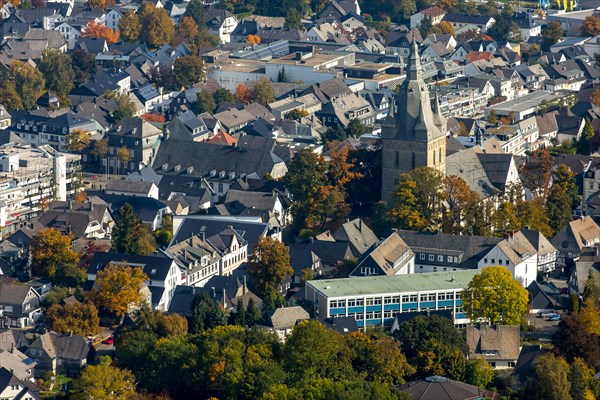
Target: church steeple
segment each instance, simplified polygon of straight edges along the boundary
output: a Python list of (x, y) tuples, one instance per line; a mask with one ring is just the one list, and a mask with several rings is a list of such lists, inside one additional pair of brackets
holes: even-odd
[(422, 72), (419, 54), (418, 49), (418, 45), (415, 39), (413, 39), (412, 43), (410, 56), (409, 58), (407, 78), (411, 80), (418, 80), (422, 79)]

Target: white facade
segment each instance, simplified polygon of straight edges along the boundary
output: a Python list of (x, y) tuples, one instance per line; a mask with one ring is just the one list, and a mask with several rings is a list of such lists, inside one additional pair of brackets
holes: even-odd
[(538, 261), (537, 252), (533, 254), (523, 254), (521, 257), (521, 261), (515, 264), (497, 245), (485, 255), (483, 259), (478, 262), (478, 269), (482, 269), (491, 266), (503, 266), (511, 272), (513, 276), (523, 287), (527, 288), (537, 277), (537, 271)]
[(67, 22), (63, 22), (59, 24), (53, 29), (60, 31), (64, 37), (67, 44), (69, 50), (72, 50), (74, 48), (77, 41), (81, 36), (81, 31), (77, 28), (71, 25)]

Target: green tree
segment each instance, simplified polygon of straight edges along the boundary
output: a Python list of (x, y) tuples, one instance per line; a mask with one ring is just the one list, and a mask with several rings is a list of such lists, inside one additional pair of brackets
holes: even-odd
[(200, 81), (204, 76), (204, 64), (200, 58), (196, 56), (191, 55), (177, 58), (173, 65), (173, 74), (178, 85), (182, 87), (188, 87)]
[(578, 190), (575, 176), (569, 167), (564, 164), (559, 164), (558, 168), (554, 171), (553, 175), (554, 179), (553, 182), (553, 186), (560, 186), (568, 195), (571, 200), (571, 208), (572, 210), (579, 206), (581, 198), (578, 194)]
[(0, 73), (0, 103), (10, 112), (17, 109), (22, 109), (23, 107), (20, 96), (16, 89), (15, 82), (6, 73), (5, 75)]
[(546, 213), (550, 221), (550, 225), (555, 232), (559, 231), (571, 221), (573, 214), (571, 206), (571, 200), (567, 192), (559, 185), (553, 185), (550, 189), (546, 204)]
[(279, 287), (285, 279), (293, 274), (293, 270), (290, 264), (290, 258), (288, 249), (282, 242), (267, 236), (259, 239), (249, 260), (248, 265), (248, 273), (252, 278), (253, 284), (256, 290), (257, 294), (261, 297), (277, 292)]
[(74, 82), (76, 85), (82, 83), (86, 80), (95, 75), (96, 71), (96, 67), (95, 56), (83, 49), (76, 49), (70, 54), (72, 67), (74, 75)]
[(597, 336), (588, 332), (587, 328), (580, 319), (578, 314), (562, 315), (558, 332), (556, 332), (553, 338), (553, 343), (557, 351), (571, 363), (578, 357), (583, 358), (585, 362), (593, 368), (597, 369), (600, 365), (600, 344)]
[(135, 113), (135, 106), (130, 97), (126, 94), (122, 94), (117, 97), (116, 101), (117, 107), (112, 115), (115, 121), (115, 122), (119, 122), (124, 119), (133, 117)]
[(590, 153), (590, 140), (594, 137), (595, 133), (590, 119), (586, 117), (584, 128), (578, 141), (576, 147), (578, 154), (589, 155)]
[(198, 92), (197, 97), (195, 108), (196, 113), (199, 114), (206, 112), (212, 113), (216, 107), (216, 103), (214, 98), (212, 94), (206, 90), (201, 90), (203, 91)]
[(219, 305), (212, 299), (208, 293), (202, 292), (200, 295), (196, 295), (192, 303), (192, 314), (188, 325), (191, 333), (200, 333), (206, 330), (221, 326), (226, 324), (226, 315)]
[(371, 209), (370, 222), (370, 226), (374, 233), (380, 238), (389, 236), (390, 232), (392, 228), (388, 216), (388, 208), (387, 203), (383, 201), (378, 201), (380, 202), (375, 203)]
[(253, 88), (253, 97), (259, 104), (265, 105), (274, 101), (275, 101), (273, 86), (270, 80), (265, 77), (261, 77), (258, 81)]
[(42, 53), (38, 67), (44, 76), (47, 88), (54, 93), (63, 98), (73, 89), (75, 76), (72, 66), (71, 58), (60, 50), (50, 49), (46, 49)]
[(479, 273), (473, 277), (462, 296), (463, 308), (471, 320), (474, 321), (481, 319), (487, 320), (491, 324), (501, 323), (507, 325), (520, 325), (523, 315), (528, 311), (528, 292), (512, 276), (511, 272), (506, 268), (499, 266), (486, 267)]
[(100, 160), (101, 160), (107, 155), (109, 151), (109, 147), (108, 142), (106, 139), (95, 140), (91, 153)]
[(111, 365), (111, 360), (109, 356), (103, 356), (97, 365), (89, 365), (84, 369), (79, 377), (74, 383), (74, 389), (71, 398), (78, 400), (90, 399), (105, 400), (132, 400), (136, 398), (135, 387), (135, 378), (130, 371), (118, 368)]
[(255, 303), (254, 299), (250, 298), (248, 302), (245, 314), (245, 320), (244, 324), (249, 327), (251, 327), (255, 325), (260, 319), (261, 318), (260, 311), (257, 307)]
[(78, 302), (63, 305), (54, 304), (47, 310), (45, 315), (50, 329), (58, 333), (67, 334), (71, 333), (76, 335), (89, 336), (98, 334), (100, 331), (98, 311), (94, 305), (90, 303), (83, 303)]
[(399, 14), (403, 21), (410, 21), (410, 16), (416, 13), (417, 9), (415, 0), (400, 0), (398, 4), (398, 9), (393, 11)]
[(118, 211), (118, 217), (112, 232), (112, 251), (129, 254), (147, 255), (151, 253), (157, 248), (152, 235), (149, 231), (149, 227), (146, 226), (137, 215), (129, 203), (125, 203)]
[(328, 127), (325, 133), (321, 134), (321, 139), (323, 143), (336, 142), (341, 142), (347, 138), (347, 132), (339, 125), (332, 127)]
[(299, 323), (295, 326), (286, 341), (284, 349), (285, 355), (284, 364), (291, 378), (296, 381), (309, 377), (316, 378), (329, 378), (337, 379), (347, 376), (351, 368), (351, 352), (341, 335), (334, 331), (326, 328), (322, 323), (312, 320), (307, 320)]
[(510, 201), (503, 201), (492, 214), (492, 224), (497, 235), (501, 235), (509, 231), (517, 231), (521, 229), (523, 225), (522, 221), (519, 220), (514, 204)]
[(170, 243), (173, 236), (173, 230), (172, 215), (165, 215), (162, 222), (161, 227), (154, 233), (156, 242), (161, 248), (167, 247)]
[(443, 342), (452, 349), (457, 349), (466, 354), (467, 350), (466, 342), (464, 338), (458, 331), (450, 319), (435, 315), (433, 316), (418, 316), (410, 320), (402, 322), (397, 330), (393, 334), (394, 338), (399, 341), (403, 353), (410, 358), (417, 356), (418, 353), (430, 350), (432, 341)]
[(204, 4), (202, 0), (191, 0), (191, 1), (186, 9), (185, 15), (193, 18), (199, 29), (204, 29), (206, 26), (206, 17), (205, 8)]
[(32, 270), (34, 274), (50, 279), (53, 283), (71, 287), (75, 287), (85, 280), (85, 270), (79, 266), (79, 255), (71, 249), (72, 236), (63, 234), (53, 228), (49, 228), (37, 233), (33, 238), (30, 248), (32, 263)]
[(492, 109), (489, 114), (487, 120), (488, 123), (493, 125), (497, 125), (498, 123), (498, 116), (496, 111)]
[(143, 284), (148, 278), (144, 273), (141, 268), (137, 267), (132, 268), (126, 265), (115, 265), (111, 264), (106, 266), (102, 270), (98, 271), (90, 296), (92, 300), (96, 305), (116, 314), (118, 316), (122, 316), (127, 313), (130, 307), (140, 305), (144, 299), (142, 298), (141, 289)]
[(303, 202), (307, 200), (316, 193), (319, 187), (325, 185), (327, 182), (326, 167), (325, 162), (320, 156), (308, 149), (303, 149), (298, 152), (292, 160), (289, 167), (288, 172), (284, 178), (287, 188), (293, 196), (294, 202)]
[(213, 97), (216, 104), (218, 105), (224, 102), (235, 102), (235, 96), (228, 90), (224, 88), (219, 88), (213, 93)]
[(303, 27), (302, 21), (302, 17), (298, 10), (294, 7), (290, 7), (285, 17), (284, 27), (290, 29), (299, 29)]
[(552, 45), (556, 44), (563, 36), (563, 30), (560, 21), (550, 21), (546, 26), (542, 33), (543, 41), (542, 48), (544, 51), (548, 51)]
[(465, 379), (467, 383), (477, 386), (482, 387), (486, 387), (492, 380), (494, 376), (494, 371), (488, 362), (484, 359), (473, 359), (468, 362), (467, 366), (466, 375)]
[(395, 193), (396, 204), (390, 212), (390, 217), (395, 226), (406, 229), (422, 230), (429, 227), (437, 227), (440, 221), (440, 198), (443, 186), (443, 178), (440, 172), (434, 169), (427, 167), (420, 167), (400, 175), (399, 180), (400, 180)]
[(126, 12), (122, 18), (119, 23), (119, 32), (120, 38), (124, 41), (134, 42), (139, 39), (142, 28), (140, 20), (137, 14), (131, 10)]
[(368, 132), (367, 128), (361, 121), (356, 118), (355, 118), (351, 120), (346, 129), (346, 134), (348, 137), (352, 137), (357, 138)]
[(278, 73), (278, 77), (277, 81), (280, 82), (288, 82), (288, 79), (285, 70), (285, 66), (283, 66), (281, 70)]
[(16, 91), (20, 98), (22, 104), (27, 110), (35, 107), (37, 100), (41, 97), (44, 92), (45, 84), (45, 80), (42, 73), (28, 64), (15, 59), (10, 66), (10, 74), (14, 81)]
[(551, 353), (545, 353), (539, 360), (535, 368), (536, 375), (535, 382), (535, 398), (539, 400), (566, 400), (571, 399), (570, 393), (570, 383), (568, 379), (569, 370), (569, 366), (565, 360), (561, 357), (557, 357)]
[(285, 119), (300, 121), (303, 118), (309, 116), (308, 112), (304, 109), (295, 109), (285, 114)]
[(594, 379), (594, 370), (587, 365), (583, 359), (579, 358), (576, 358), (570, 365), (568, 376), (568, 378), (570, 385), (570, 395), (573, 400), (586, 400), (590, 398), (586, 396), (590, 390), (590, 385)]

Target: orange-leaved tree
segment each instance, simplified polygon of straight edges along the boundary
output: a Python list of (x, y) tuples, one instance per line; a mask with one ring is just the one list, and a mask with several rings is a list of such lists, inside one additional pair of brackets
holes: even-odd
[(84, 30), (82, 30), (81, 37), (86, 38), (96, 38), (105, 39), (109, 45), (118, 42), (119, 38), (119, 34), (118, 31), (116, 32), (102, 24), (97, 24), (93, 21), (91, 21), (86, 25)]

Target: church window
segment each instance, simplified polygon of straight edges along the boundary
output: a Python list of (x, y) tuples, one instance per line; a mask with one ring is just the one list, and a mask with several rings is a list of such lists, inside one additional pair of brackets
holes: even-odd
[(441, 163), (442, 161), (442, 153), (441, 148), (438, 155), (438, 162)]
[(416, 155), (413, 151), (412, 156), (412, 169), (415, 169), (416, 167)]
[(399, 167), (400, 160), (400, 156), (398, 151), (396, 151), (395, 158), (395, 167)]
[(433, 153), (433, 164), (437, 163), (436, 162), (436, 150), (434, 150)]

